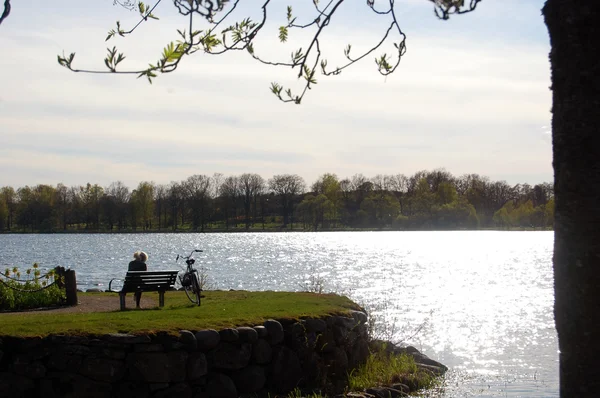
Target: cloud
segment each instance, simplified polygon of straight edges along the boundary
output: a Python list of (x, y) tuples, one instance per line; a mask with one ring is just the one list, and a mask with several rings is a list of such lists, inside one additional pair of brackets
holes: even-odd
[[(0, 38), (0, 45), (10, 57), (0, 58), (0, 68), (12, 71), (0, 94), (0, 167), (12, 173), (3, 173), (0, 184), (77, 183), (125, 180), (134, 185), (143, 180), (166, 182), (196, 174), (257, 172), (265, 177), (281, 173), (298, 173), (309, 181), (328, 171), (339, 175), (393, 173), (445, 167), (458, 173), (472, 172), (500, 176), (552, 176), (550, 142), (540, 127), (550, 123), (548, 45), (536, 6), (509, 1), (500, 4), (483, 2), (478, 12), (445, 24), (432, 18), (430, 4), (418, 5), (410, 0), (402, 11), (403, 25), (409, 33), (407, 54), (396, 74), (383, 79), (376, 71), (372, 55), (335, 78), (318, 77), (318, 83), (307, 95), (302, 106), (280, 104), (268, 90), (273, 80), (296, 89), (302, 86), (293, 70), (263, 66), (242, 52), (213, 58), (202, 54), (184, 60), (176, 73), (159, 77), (153, 85), (131, 76), (73, 74), (56, 64), (57, 53), (75, 51), (79, 67), (102, 67), (106, 32), (118, 17), (129, 24), (136, 16), (111, 7), (97, 16), (80, 2), (59, 1), (40, 9), (53, 17), (33, 29), (24, 14), (16, 16)], [(166, 42), (172, 40), (181, 19), (165, 18), (158, 23), (146, 25), (133, 37), (108, 42), (126, 53), (128, 66), (139, 67), (156, 58)], [(344, 15), (350, 22), (333, 25), (326, 40), (333, 66), (349, 40), (356, 51), (367, 48), (377, 37), (368, 24), (348, 26), (362, 14), (347, 6)], [(297, 42), (281, 46), (274, 35), (265, 37), (257, 48), (267, 58), (285, 57)], [(491, 21), (504, 28), (505, 33), (494, 31)]]

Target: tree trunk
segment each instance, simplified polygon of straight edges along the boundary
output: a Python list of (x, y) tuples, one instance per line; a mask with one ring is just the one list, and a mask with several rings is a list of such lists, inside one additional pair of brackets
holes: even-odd
[(555, 232), (554, 255), (555, 301), (554, 311), (560, 351), (560, 397), (597, 397), (600, 390), (600, 365), (598, 361), (600, 321), (600, 65), (600, 1), (547, 0), (543, 12), (550, 36), (553, 101), (553, 163), (555, 175)]

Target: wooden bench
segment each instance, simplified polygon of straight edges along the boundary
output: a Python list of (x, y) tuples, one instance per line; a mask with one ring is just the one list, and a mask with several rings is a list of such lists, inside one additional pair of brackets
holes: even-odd
[(125, 310), (125, 297), (127, 292), (144, 292), (157, 291), (159, 294), (159, 306), (164, 307), (164, 295), (165, 291), (170, 289), (175, 284), (177, 275), (180, 272), (177, 270), (171, 270), (167, 271), (131, 271), (127, 272), (122, 289), (119, 291), (120, 303), (120, 309)]

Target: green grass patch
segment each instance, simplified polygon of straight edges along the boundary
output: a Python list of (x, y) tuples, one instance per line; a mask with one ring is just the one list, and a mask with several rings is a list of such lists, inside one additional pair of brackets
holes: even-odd
[[(266, 319), (299, 319), (305, 317), (319, 318), (332, 314), (342, 314), (351, 309), (360, 309), (357, 305), (346, 297), (332, 294), (322, 294), (287, 292), (212, 291), (204, 291), (201, 306), (193, 306), (182, 291), (174, 291), (165, 293), (165, 307), (136, 310), (84, 313), (27, 312), (19, 313), (0, 313), (0, 335), (27, 336), (45, 336), (51, 334), (91, 335), (113, 333), (126, 333), (137, 334), (163, 331), (176, 333), (182, 329), (190, 330), (219, 329), (229, 327), (261, 325)], [(79, 293), (79, 295), (101, 295), (117, 302), (119, 298), (117, 293)], [(154, 297), (158, 304), (158, 293), (143, 293)], [(133, 305), (133, 300), (130, 294), (127, 298), (127, 305)]]
[(397, 383), (401, 383), (409, 386), (413, 391), (425, 388), (431, 388), (437, 380), (430, 373), (420, 370), (417, 366), (412, 356), (404, 354), (397, 354), (387, 353), (383, 350), (371, 354), (368, 358), (366, 363), (353, 371), (349, 377), (348, 387), (349, 391), (362, 391), (370, 387), (385, 386), (390, 386)]

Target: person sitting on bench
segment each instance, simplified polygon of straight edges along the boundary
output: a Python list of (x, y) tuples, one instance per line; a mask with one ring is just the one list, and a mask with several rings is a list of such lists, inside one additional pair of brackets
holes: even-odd
[[(138, 251), (133, 254), (134, 260), (129, 263), (128, 267), (128, 271), (147, 271), (147, 266), (146, 262), (148, 259), (148, 255), (142, 251)], [(136, 308), (140, 308), (140, 304), (142, 292), (135, 292), (134, 295), (136, 304)]]

